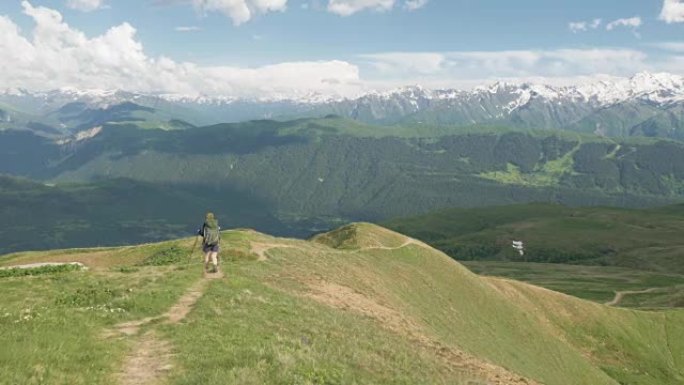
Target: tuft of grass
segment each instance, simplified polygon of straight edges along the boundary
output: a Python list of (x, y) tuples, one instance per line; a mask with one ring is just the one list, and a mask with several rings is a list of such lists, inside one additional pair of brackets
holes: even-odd
[(135, 273), (139, 271), (140, 270), (138, 267), (130, 266), (116, 266), (118, 267), (114, 267), (110, 270), (117, 272), (122, 273)]
[(47, 266), (43, 266), (32, 268), (14, 268), (4, 269), (0, 270), (0, 278), (16, 277), (33, 276), (49, 274), (63, 273), (77, 271), (81, 270), (83, 268), (81, 266), (72, 264), (66, 264), (64, 265)]
[(171, 243), (171, 245), (162, 247), (157, 250), (151, 255), (145, 258), (140, 264), (142, 266), (166, 266), (180, 263), (187, 259), (189, 251)]

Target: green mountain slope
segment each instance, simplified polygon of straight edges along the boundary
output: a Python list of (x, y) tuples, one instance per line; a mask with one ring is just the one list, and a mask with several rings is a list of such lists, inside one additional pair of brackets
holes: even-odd
[(374, 127), (332, 118), (286, 122), (262, 121), (170, 132), (141, 130), (126, 126), (106, 127), (101, 134), (77, 146), (71, 154), (43, 169), (54, 182), (85, 181), (116, 177), (158, 182), (227, 184), (237, 189), (253, 192), (283, 212), (306, 216), (357, 217), (363, 212), (366, 219), (410, 214), (407, 208), (416, 213), (443, 206), (475, 206), (506, 202), (549, 201), (570, 203), (640, 205), (667, 202), (681, 197), (684, 177), (684, 146), (675, 142), (627, 142), (620, 144), (594, 137), (560, 135), (505, 130), (471, 129), (446, 133), (427, 128), (423, 134), (410, 128)]
[[(541, 204), (531, 204), (473, 209), (450, 209), (418, 217), (394, 220), (388, 223), (389, 227), (426, 241), (457, 259), (464, 260), (497, 260), (614, 265), (659, 271), (684, 273), (680, 259), (681, 245), (681, 235), (684, 230), (684, 218), (681, 206), (670, 206), (654, 209), (578, 208)], [(525, 256), (520, 256), (510, 243), (514, 240), (522, 240), (525, 245)]]
[(39, 250), (68, 247), (114, 246), (136, 242), (145, 242), (165, 240), (194, 233), (199, 225), (206, 211), (215, 211), (225, 227), (252, 226), (282, 234), (289, 228), (271, 215), (268, 205), (246, 194), (226, 188), (220, 188), (146, 183), (127, 180), (112, 180), (86, 184), (75, 184), (55, 186), (42, 184), (23, 179), (0, 176), (0, 253), (23, 250)]
[[(482, 274), (514, 278), (595, 301), (609, 302), (618, 290), (635, 294), (625, 298), (620, 305), (640, 307), (684, 307), (684, 271), (682, 267), (682, 252), (681, 235), (684, 230), (684, 212), (681, 205), (636, 210), (613, 208), (574, 208), (554, 205), (532, 204), (474, 209), (452, 209), (421, 216), (390, 221), (386, 226), (421, 239), (442, 250), (454, 258), (465, 262), (468, 267)], [(523, 241), (525, 255), (520, 255), (512, 246), (512, 241)]]
[(681, 140), (684, 138), (684, 133), (682, 130), (684, 126), (683, 120), (684, 116), (684, 106), (674, 106), (660, 113), (632, 128), (631, 135), (653, 137), (669, 137)]
[[(225, 232), (223, 247), (225, 279), (201, 279), (197, 265), (181, 266), (192, 240), (125, 248), (24, 253), (3, 258), (3, 264), (64, 260), (81, 261), (92, 267), (89, 271), (21, 278), (0, 278), (2, 317), (0, 368), (2, 381), (56, 383), (108, 383), (144, 377), (152, 372), (154, 380), (178, 384), (236, 384), (255, 383), (290, 384), (398, 384), (402, 383), (451, 384), (485, 383), (498, 384), (684, 384), (684, 313), (680, 311), (642, 312), (606, 307), (517, 282), (477, 276), (443, 254), (413, 240), (372, 225), (355, 224), (308, 241), (280, 239), (249, 231)], [(146, 266), (162, 259), (172, 264), (165, 266)]]
[(101, 108), (92, 108), (84, 103), (73, 102), (66, 105), (44, 118), (48, 122), (53, 121), (67, 127), (67, 132), (74, 133), (106, 124), (132, 124), (142, 128), (150, 128), (168, 130), (190, 128), (194, 126), (181, 120), (182, 114), (175, 114), (130, 102), (125, 102)]
[[(233, 224), (281, 234), (309, 234), (351, 221), (383, 221), (391, 218), (421, 214), (445, 207), (473, 207), (532, 202), (550, 202), (576, 206), (606, 205), (640, 207), (680, 202), (684, 194), (684, 146), (679, 142), (644, 139), (616, 142), (596, 136), (489, 127), (460, 128), (417, 125), (406, 127), (376, 127), (331, 116), (323, 119), (304, 119), (286, 122), (258, 121), (170, 131), (141, 129), (132, 124), (110, 124), (79, 138), (57, 142), (26, 132), (0, 132), (0, 172), (35, 179), (69, 189), (65, 184), (93, 185), (96, 191), (105, 180), (128, 180), (158, 189), (168, 212), (161, 215), (172, 226), (187, 226), (186, 202), (207, 202), (199, 210), (217, 207), (235, 208), (241, 215), (226, 211)], [(5, 194), (7, 207), (27, 207), (25, 217), (40, 216), (42, 212), (51, 212), (50, 199), (57, 196), (42, 189), (42, 200), (34, 199), (28, 207), (20, 194)], [(149, 195), (131, 194), (126, 207), (142, 207)], [(87, 246), (95, 243), (73, 243), (73, 237), (63, 237), (61, 243), (50, 243), (48, 247)], [(86, 227), (98, 227), (94, 216), (81, 212), (79, 218)], [(157, 237), (123, 239), (123, 242), (161, 240)], [(165, 198), (177, 191), (185, 198)], [(94, 203), (106, 205), (111, 202), (97, 198)], [(116, 236), (104, 236), (108, 240), (120, 242)], [(239, 211), (242, 206), (255, 209)], [(108, 182), (111, 189), (118, 182)]]

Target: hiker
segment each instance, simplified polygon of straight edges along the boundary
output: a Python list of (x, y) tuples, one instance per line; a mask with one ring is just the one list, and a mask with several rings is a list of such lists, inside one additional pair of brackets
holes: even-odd
[[(211, 273), (218, 273), (218, 258), (220, 239), (220, 229), (218, 222), (213, 213), (209, 212), (206, 216), (205, 220), (202, 226), (198, 231), (198, 235), (203, 236), (203, 251), (205, 254), (205, 258), (204, 262), (205, 266), (205, 271)], [(210, 271), (210, 261), (212, 265)]]

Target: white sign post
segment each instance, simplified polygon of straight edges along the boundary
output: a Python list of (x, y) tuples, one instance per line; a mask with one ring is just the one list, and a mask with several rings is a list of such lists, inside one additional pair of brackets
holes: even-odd
[(513, 241), (512, 243), (512, 247), (516, 250), (517, 250), (520, 255), (520, 256), (524, 256), (524, 245), (522, 241)]

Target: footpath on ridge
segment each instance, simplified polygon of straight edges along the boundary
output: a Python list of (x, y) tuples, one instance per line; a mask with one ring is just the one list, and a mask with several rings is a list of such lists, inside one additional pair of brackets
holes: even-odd
[(163, 340), (153, 328), (141, 334), (142, 327), (158, 320), (163, 324), (178, 324), (189, 314), (193, 307), (204, 294), (211, 280), (223, 278), (222, 272), (215, 274), (207, 274), (188, 288), (175, 304), (160, 316), (150, 317), (118, 324), (113, 328), (105, 331), (104, 338), (114, 338), (121, 337), (134, 339), (131, 350), (126, 356), (117, 374), (118, 383), (122, 385), (143, 385), (163, 383), (169, 372), (173, 367), (172, 357), (174, 356), (172, 346), (168, 341)]

